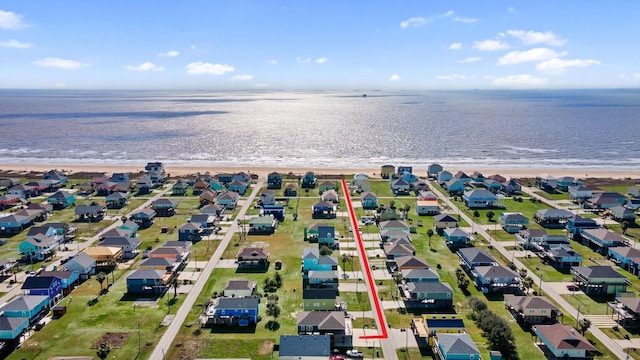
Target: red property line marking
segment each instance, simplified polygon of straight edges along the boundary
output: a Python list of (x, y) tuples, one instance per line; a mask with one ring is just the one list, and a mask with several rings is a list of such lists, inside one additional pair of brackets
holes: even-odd
[(361, 336), (360, 339), (384, 339), (388, 338), (388, 333), (379, 298), (375, 288), (375, 284), (363, 242), (359, 230), (358, 232), (357, 219), (352, 204), (351, 199), (347, 187), (346, 180), (342, 178), (342, 185), (345, 196), (347, 206), (349, 211), (352, 229), (357, 241), (359, 245), (360, 255), (365, 265), (365, 272), (368, 280), (369, 288), (369, 294), (373, 297), (375, 309), (378, 317), (378, 323), (381, 326), (382, 334), (378, 335), (371, 335)]

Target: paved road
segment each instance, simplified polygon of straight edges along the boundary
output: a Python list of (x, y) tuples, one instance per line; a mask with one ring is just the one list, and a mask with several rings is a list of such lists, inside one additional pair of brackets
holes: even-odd
[[(393, 336), (389, 336), (381, 339), (372, 339), (366, 341), (367, 346), (375, 346), (377, 342), (381, 348), (385, 359), (394, 360), (398, 360), (396, 349), (397, 347)], [(367, 276), (362, 276), (365, 284), (365, 289), (374, 289), (376, 295), (378, 292), (375, 283), (375, 276), (374, 279), (374, 283), (370, 284)], [(380, 303), (376, 304), (377, 297), (370, 293), (369, 295), (369, 299), (372, 309), (376, 309), (377, 306), (382, 306)], [(374, 316), (377, 325), (377, 329), (380, 329), (388, 323), (384, 317), (384, 312), (382, 312), (383, 324), (380, 323), (378, 316)], [(362, 257), (358, 257), (362, 269), (369, 269), (368, 259)], [(358, 218), (350, 218), (350, 223), (353, 229), (358, 228)], [(355, 241), (358, 252), (366, 252), (366, 249), (361, 249), (362, 241)], [(343, 179), (343, 192), (348, 197), (348, 188), (344, 186), (345, 183)], [(379, 330), (369, 330), (377, 333)], [(374, 334), (362, 334), (369, 336)], [(354, 338), (356, 335), (354, 332)]]
[[(556, 290), (551, 284), (542, 282), (536, 273), (530, 270), (528, 274), (536, 284), (542, 284), (542, 293), (556, 301), (564, 313), (576, 317), (579, 311), (569, 304)], [(600, 342), (620, 359), (626, 359), (626, 354), (624, 350), (617, 341), (610, 338), (598, 328), (593, 326), (588, 329)], [(502, 242), (493, 240), (492, 238), (483, 227), (475, 225), (475, 230), (487, 239), (491, 241), (491, 244), (503, 254), (507, 259), (511, 258), (512, 252), (504, 248)], [(432, 186), (431, 191), (441, 198), (445, 199), (446, 204), (451, 208), (453, 212), (459, 213), (462, 218), (470, 224), (473, 224), (473, 220), (463, 212), (460, 212), (458, 208), (439, 191)], [(551, 202), (539, 196), (529, 189), (522, 188), (524, 192), (539, 199), (548, 205), (553, 206)], [(516, 257), (513, 262), (519, 268), (527, 268)]]
[[(233, 221), (221, 242), (204, 268), (196, 282), (176, 314), (149, 358), (151, 360), (163, 360), (165, 353), (169, 348), (175, 337), (178, 333), (187, 316), (198, 299), (202, 291), (212, 272), (218, 264), (223, 253), (229, 244), (233, 236), (237, 231), (238, 227), (237, 222)], [(242, 206), (236, 218), (241, 219), (246, 213), (265, 181), (260, 180)], [(210, 295), (204, 294), (208, 297)]]
[[(78, 242), (74, 244), (64, 244), (69, 250), (64, 252), (64, 256), (61, 258), (67, 258), (71, 256), (74, 256), (88, 247), (92, 246), (95, 242), (99, 240), (102, 234), (123, 224), (118, 215), (118, 219), (113, 223), (85, 242)], [(7, 285), (9, 281), (8, 278), (1, 286), (3, 291), (6, 289), (7, 293), (0, 298), (0, 304), (10, 301), (13, 298), (21, 293), (21, 283), (23, 283), (27, 275), (23, 272), (16, 275), (18, 282), (9, 288)], [(167, 192), (171, 190), (171, 185), (167, 185), (141, 205), (126, 215), (128, 217), (135, 212), (143, 209), (151, 205), (151, 203), (167, 193)], [(61, 263), (61, 259), (50, 264), (48, 267), (53, 269), (53, 266), (60, 267)], [(12, 276), (11, 278), (16, 278)]]

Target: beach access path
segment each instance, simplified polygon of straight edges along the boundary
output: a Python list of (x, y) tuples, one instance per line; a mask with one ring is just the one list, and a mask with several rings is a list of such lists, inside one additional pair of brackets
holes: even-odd
[[(540, 278), (535, 272), (530, 270), (527, 275), (537, 284), (541, 284), (541, 288), (542, 292), (555, 301), (562, 309), (563, 313), (582, 316), (579, 312), (562, 297), (555, 288), (552, 283), (546, 282), (542, 282)], [(595, 326), (591, 326), (588, 330), (607, 348), (619, 359), (627, 359), (627, 355), (619, 342), (612, 339)], [(477, 232), (484, 237), (499, 251), (508, 259), (512, 257), (512, 252), (506, 249), (501, 241), (494, 240), (487, 231), (481, 226), (475, 225), (474, 227)], [(459, 211), (456, 205), (452, 202), (437, 189), (431, 186), (431, 191), (435, 193), (439, 198), (445, 199), (445, 204), (451, 208), (453, 212), (459, 213), (462, 218), (470, 224), (474, 224), (473, 220), (463, 212)], [(523, 187), (522, 191), (552, 206), (550, 202), (538, 195), (532, 189)], [(514, 258), (513, 262), (517, 268), (528, 268), (516, 258)]]
[[(76, 255), (99, 240), (103, 233), (116, 228), (123, 224), (119, 216), (118, 219), (85, 242), (76, 242), (75, 246), (71, 246), (74, 244), (67, 244), (70, 250), (65, 251), (62, 257), (49, 265), (49, 269), (60, 268), (61, 260)], [(7, 293), (0, 298), (0, 304), (6, 303), (21, 293), (21, 289), (20, 284), (23, 283), (28, 275), (22, 271), (20, 274), (16, 274), (17, 281), (12, 288), (7, 288)], [(151, 203), (164, 195), (172, 189), (171, 185), (165, 184), (163, 188), (138, 207), (127, 214), (127, 219), (132, 214), (145, 208), (151, 205)], [(4, 288), (8, 286), (3, 283), (1, 286)], [(4, 282), (8, 283), (8, 279)]]
[[(149, 360), (161, 360), (165, 359), (165, 351), (169, 349), (180, 328), (203, 290), (205, 285), (213, 271), (220, 262), (220, 258), (228, 246), (233, 236), (238, 230), (237, 222), (233, 221), (230, 227), (218, 247), (204, 267), (200, 275), (185, 299), (183, 303), (177, 311), (174, 317), (150, 356)], [(243, 218), (255, 198), (265, 183), (265, 179), (261, 178), (253, 188), (251, 193), (242, 206), (236, 218)]]

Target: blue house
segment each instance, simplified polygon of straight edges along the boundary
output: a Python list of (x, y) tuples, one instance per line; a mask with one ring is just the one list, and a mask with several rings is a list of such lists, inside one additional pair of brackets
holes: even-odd
[(638, 275), (638, 270), (636, 265), (640, 259), (640, 250), (632, 247), (624, 246), (617, 247), (608, 247), (608, 255), (611, 261), (635, 275)]
[(363, 209), (368, 210), (373, 209), (377, 209), (378, 207), (378, 199), (377, 195), (372, 192), (368, 191), (366, 192), (361, 193), (361, 201)]
[(163, 294), (166, 290), (166, 284), (164, 280), (165, 271), (155, 270), (137, 270), (126, 277), (127, 289), (127, 293), (136, 294), (157, 294), (155, 295)]
[(593, 353), (596, 349), (590, 342), (570, 325), (565, 325), (558, 323), (550, 325), (534, 325), (532, 329), (535, 335), (539, 338), (541, 343), (545, 346), (549, 355), (545, 358), (564, 359), (588, 359), (593, 358)]
[(75, 195), (66, 191), (60, 190), (47, 198), (47, 202), (52, 205), (54, 209), (58, 210), (66, 208), (75, 204)]
[(155, 218), (156, 214), (155, 210), (151, 208), (145, 208), (141, 210), (136, 212), (131, 215), (131, 219), (142, 226), (143, 227), (149, 227), (152, 223), (153, 225), (153, 219)]
[(529, 219), (519, 212), (504, 212), (499, 216), (499, 221), (502, 227), (506, 232), (511, 233), (517, 233), (521, 230), (527, 227), (529, 223)]
[(13, 299), (1, 307), (0, 308), (0, 312), (4, 313), (4, 316), (9, 317), (20, 317), (29, 319), (29, 323), (33, 323), (38, 320), (42, 315), (46, 315), (49, 309), (49, 300), (48, 296), (32, 295), (28, 295), (24, 296), (19, 296)]
[(582, 230), (587, 229), (596, 229), (600, 227), (596, 222), (596, 221), (590, 218), (585, 218), (578, 215), (574, 215), (568, 219), (566, 224), (566, 228), (570, 234), (574, 237), (579, 234), (580, 234)]
[(403, 172), (398, 174), (401, 174), (401, 178), (405, 181), (411, 184), (411, 183), (415, 183), (419, 181), (419, 178), (415, 175), (411, 173), (407, 172)]
[(0, 218), (0, 233), (9, 234), (15, 234), (20, 232), (31, 225), (33, 221), (30, 216), (18, 213), (10, 215)]
[(469, 245), (471, 240), (471, 235), (465, 231), (461, 229), (456, 227), (457, 228), (446, 228), (443, 232), (446, 244), (451, 247), (456, 248), (465, 247)]
[(213, 300), (206, 310), (206, 324), (211, 325), (216, 325), (223, 324), (231, 326), (251, 326), (257, 323), (259, 299), (254, 297), (234, 298), (219, 297)]
[(470, 208), (487, 208), (494, 207), (498, 206), (497, 202), (498, 200), (497, 196), (490, 191), (485, 189), (477, 189), (464, 192), (463, 196), (463, 200), (466, 206)]
[(8, 317), (4, 316), (0, 316), (0, 339), (5, 340), (15, 340), (28, 328), (29, 324), (29, 319), (25, 317)]
[(452, 195), (452, 194), (456, 194), (463, 193), (465, 189), (465, 185), (461, 180), (456, 178), (452, 178), (452, 179), (448, 181), (444, 184), (444, 188)]
[(279, 359), (284, 360), (313, 359), (327, 359), (331, 358), (331, 335), (325, 335), (280, 335), (279, 355)]
[(333, 271), (337, 270), (338, 266), (338, 262), (337, 258), (330, 256), (320, 256), (318, 248), (310, 247), (305, 247), (302, 254), (303, 268), (304, 278), (307, 278), (308, 272), (311, 271)]
[(618, 233), (607, 229), (599, 228), (601, 229), (589, 229), (583, 230), (580, 234), (583, 241), (593, 249), (603, 254), (607, 254), (607, 249), (610, 247), (625, 246), (629, 246), (630, 241)]
[(281, 222), (285, 220), (285, 209), (284, 205), (280, 204), (275, 204), (271, 205), (263, 205), (261, 211), (261, 215), (264, 216), (273, 216), (277, 221)]
[(468, 333), (438, 333), (436, 339), (436, 345), (433, 349), (439, 354), (438, 358), (445, 360), (480, 360), (481, 358), (479, 349)]
[(436, 178), (438, 174), (439, 173), (443, 171), (443, 167), (440, 165), (436, 163), (432, 164), (427, 167), (427, 174), (429, 178)]
[(553, 265), (555, 267), (559, 269), (569, 269), (573, 266), (579, 266), (583, 259), (582, 255), (577, 252), (573, 249), (567, 246), (562, 246), (560, 247), (552, 248), (548, 250), (545, 254), (548, 259)]
[(54, 236), (46, 236), (42, 234), (37, 234), (27, 238), (19, 244), (19, 253), (24, 257), (37, 261), (42, 261), (52, 256), (60, 242)]
[(78, 286), (79, 280), (79, 273), (76, 271), (66, 271), (58, 270), (54, 271), (43, 271), (37, 276), (42, 277), (55, 277), (60, 278), (63, 290), (63, 294), (66, 295), (74, 289), (77, 284)]
[(31, 295), (46, 295), (49, 300), (49, 306), (51, 307), (57, 303), (62, 297), (62, 282), (60, 278), (53, 276), (28, 276), (25, 280), (21, 288), (24, 294)]
[(220, 183), (225, 184), (231, 183), (233, 181), (234, 175), (229, 173), (222, 173), (217, 175), (217, 179)]

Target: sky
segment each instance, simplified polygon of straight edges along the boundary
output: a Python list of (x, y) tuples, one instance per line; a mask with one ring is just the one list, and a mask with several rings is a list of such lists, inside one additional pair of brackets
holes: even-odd
[(640, 1), (619, 2), (558, 0), (516, 1), (436, 1), (328, 0), (318, 1), (214, 0), (58, 1), (42, 0), (0, 2), (0, 89), (197, 89), (242, 90), (261, 89), (284, 90), (371, 90), (491, 89), (640, 88), (640, 20)]

